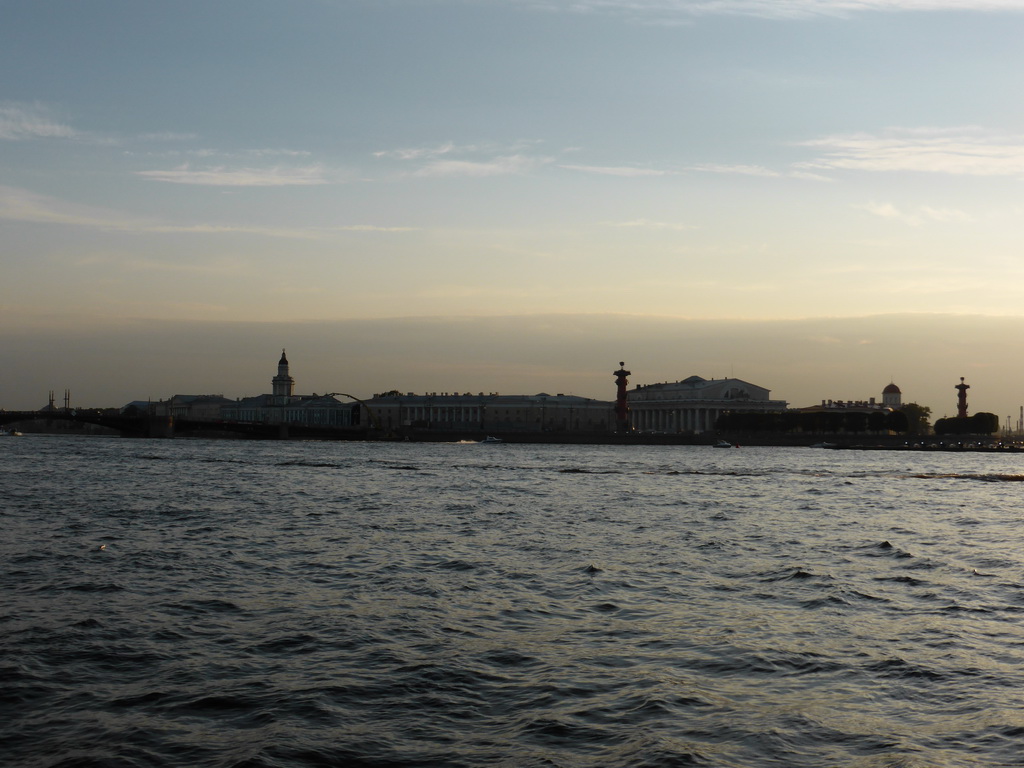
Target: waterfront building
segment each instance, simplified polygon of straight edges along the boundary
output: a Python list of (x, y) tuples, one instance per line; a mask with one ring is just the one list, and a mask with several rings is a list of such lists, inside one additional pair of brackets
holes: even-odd
[(835, 433), (882, 432), (907, 431), (907, 420), (899, 411), (901, 407), (901, 391), (897, 385), (891, 383), (883, 389), (881, 402), (872, 397), (866, 400), (823, 399), (819, 405), (794, 409), (793, 413), (798, 414), (801, 419), (797, 422), (801, 431), (819, 433)]
[(218, 421), (221, 417), (221, 408), (226, 405), (231, 405), (233, 401), (221, 395), (175, 395), (168, 401), (161, 404), (163, 407), (159, 415), (168, 415), (178, 420), (197, 421)]
[(520, 432), (607, 433), (614, 428), (613, 403), (573, 395), (540, 393), (533, 395), (503, 395), (496, 393), (433, 393), (421, 394), (392, 391), (375, 395), (365, 403), (371, 413), (370, 422), (389, 432), (404, 430), (435, 430), (474, 433)]
[(883, 405), (896, 410), (900, 409), (902, 405), (901, 400), (902, 394), (900, 388), (894, 383), (890, 382), (883, 390), (882, 394), (883, 398)]
[(802, 408), (796, 410), (807, 413), (840, 411), (849, 412), (862, 412), (868, 414), (881, 411), (885, 412), (899, 410), (902, 406), (901, 400), (902, 396), (900, 388), (895, 383), (891, 383), (883, 389), (881, 403), (871, 396), (868, 400), (859, 400), (823, 399), (819, 405)]
[(169, 399), (154, 402), (146, 401), (133, 401), (120, 409), (121, 415), (161, 417), (187, 421), (217, 421), (221, 419), (221, 408), (234, 402), (220, 394), (206, 395), (186, 395), (176, 394)]
[(787, 406), (787, 401), (770, 400), (770, 390), (735, 378), (714, 379), (708, 380), (696, 375), (681, 381), (642, 385), (628, 392), (631, 427), (639, 432), (681, 433), (699, 433), (713, 431), (718, 417), (727, 412), (783, 412)]
[(220, 408), (220, 418), (225, 421), (262, 424), (292, 425), (318, 427), (351, 427), (359, 425), (359, 407), (356, 403), (340, 401), (330, 394), (294, 395), (295, 382), (290, 374), (289, 363), (283, 349), (276, 374), (272, 379), (272, 393), (229, 401)]

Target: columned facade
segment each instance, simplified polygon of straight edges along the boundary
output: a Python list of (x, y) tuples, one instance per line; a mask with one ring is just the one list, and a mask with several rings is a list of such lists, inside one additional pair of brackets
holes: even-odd
[(614, 404), (573, 395), (539, 393), (535, 395), (502, 395), (495, 393), (432, 393), (426, 394), (394, 392), (376, 395), (365, 403), (372, 411), (384, 430), (410, 430), (480, 432), (564, 432), (605, 433), (614, 429)]
[(628, 394), (632, 429), (640, 432), (673, 434), (680, 433), (700, 433), (713, 431), (719, 417), (727, 412), (776, 412), (786, 410), (787, 402), (769, 399), (770, 390), (734, 378), (706, 380), (698, 376), (692, 376), (682, 381), (639, 386)]

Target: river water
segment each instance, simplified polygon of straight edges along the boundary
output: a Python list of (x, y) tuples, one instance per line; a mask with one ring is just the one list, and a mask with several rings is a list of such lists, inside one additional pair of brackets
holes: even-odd
[(20, 768), (86, 766), (751, 766), (897, 768), (1024, 765), (1024, 469), (1021, 455), (833, 451), (777, 448), (639, 447), (140, 440), (27, 436), (0, 440), (0, 764)]

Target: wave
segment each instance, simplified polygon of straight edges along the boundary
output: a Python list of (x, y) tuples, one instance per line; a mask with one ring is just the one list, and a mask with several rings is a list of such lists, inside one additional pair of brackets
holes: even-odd
[(955, 480), (969, 480), (987, 482), (1024, 482), (1024, 474), (982, 473), (917, 473), (905, 476), (915, 479), (936, 480), (954, 479)]

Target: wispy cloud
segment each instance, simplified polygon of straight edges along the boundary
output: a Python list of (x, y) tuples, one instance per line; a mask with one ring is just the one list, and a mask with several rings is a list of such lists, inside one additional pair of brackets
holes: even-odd
[(470, 176), (477, 177), (516, 174), (522, 174), (549, 162), (549, 158), (534, 157), (516, 154), (479, 161), (449, 159), (451, 160), (435, 160), (425, 165), (416, 171), (414, 175), (419, 176)]
[(396, 160), (415, 165), (412, 175), (422, 177), (451, 177), (458, 176), (479, 177), (522, 174), (553, 162), (553, 158), (533, 153), (532, 148), (540, 142), (523, 140), (507, 144), (500, 144), (489, 142), (461, 145), (450, 142), (432, 146), (412, 147), (378, 151), (373, 153), (376, 158)]
[(880, 217), (903, 222), (911, 226), (918, 226), (927, 221), (940, 222), (972, 223), (977, 220), (966, 212), (955, 209), (940, 209), (927, 206), (921, 206), (911, 211), (904, 211), (889, 203), (870, 202), (855, 207)]
[(605, 13), (621, 15), (651, 23), (677, 23), (688, 18), (712, 15), (740, 15), (770, 18), (802, 18), (828, 16), (835, 17), (867, 12), (927, 12), (946, 11), (1017, 12), (1024, 11), (1024, 0), (535, 0), (531, 5), (552, 10), (586, 13)]
[(696, 229), (696, 226), (670, 222), (655, 221), (647, 219), (636, 219), (632, 220), (619, 222), (608, 222), (608, 226), (624, 228), (634, 228), (683, 231)]
[(307, 240), (324, 240), (345, 232), (370, 232), (393, 233), (413, 231), (411, 227), (364, 224), (339, 225), (328, 227), (311, 227), (299, 228), (199, 223), (195, 224), (173, 224), (131, 215), (117, 211), (86, 206), (41, 195), (19, 188), (0, 186), (0, 220), (83, 227), (88, 229), (111, 232), (166, 234), (235, 234)]
[(921, 222), (921, 218), (905, 212), (899, 209), (891, 203), (881, 203), (871, 202), (864, 204), (855, 206), (855, 207), (866, 211), (876, 216), (883, 218), (900, 221), (912, 226), (919, 226)]
[(883, 172), (919, 172), (982, 176), (1005, 176), (1024, 175), (1024, 136), (995, 136), (976, 128), (926, 129), (892, 129), (880, 134), (863, 133), (832, 136), (806, 142), (802, 145), (822, 151), (822, 155), (816, 159), (796, 164), (797, 169), (828, 170), (849, 170)]
[(232, 168), (220, 166), (197, 169), (187, 164), (168, 170), (138, 171), (137, 175), (153, 180), (171, 183), (208, 186), (247, 187), (303, 186), (325, 184), (329, 183), (322, 166), (253, 168), (252, 167)]
[(127, 229), (129, 224), (127, 219), (113, 212), (92, 207), (68, 203), (19, 188), (0, 186), (0, 219), (15, 221), (69, 225), (109, 230)]
[[(407, 161), (426, 158), (431, 159), (450, 154), (458, 150), (453, 143), (449, 142), (435, 147), (422, 147), (402, 148), (390, 150), (382, 150), (373, 153), (375, 157), (382, 158), (390, 158)], [(464, 151), (469, 148), (463, 148)]]
[(28, 105), (13, 103), (0, 103), (0, 140), (20, 141), (34, 139), (75, 138), (78, 134), (76, 130), (54, 119), (47, 109), (39, 105)]
[(138, 140), (145, 142), (174, 142), (191, 141), (197, 139), (199, 135), (192, 133), (160, 132), (154, 132), (152, 133), (146, 133), (138, 135)]
[(401, 161), (430, 160), (448, 156), (467, 157), (481, 157), (525, 153), (541, 142), (534, 140), (521, 140), (512, 142), (501, 143), (485, 141), (471, 144), (457, 144), (450, 141), (435, 145), (392, 149), (375, 151), (373, 155), (378, 158), (396, 159)]
[(836, 179), (824, 175), (803, 170), (796, 170), (788, 173), (789, 177), (797, 179), (820, 182), (834, 183)]
[(594, 174), (628, 177), (663, 176), (671, 173), (668, 171), (655, 169), (626, 166), (609, 166), (575, 165), (564, 164), (559, 167), (564, 169)]
[(746, 165), (706, 164), (702, 164), (693, 166), (693, 170), (705, 172), (724, 174), (733, 174), (766, 177), (778, 177), (782, 175), (778, 172), (761, 166)]

